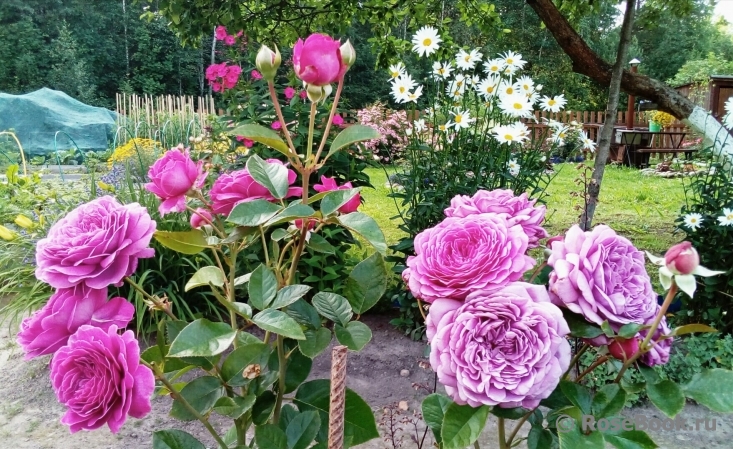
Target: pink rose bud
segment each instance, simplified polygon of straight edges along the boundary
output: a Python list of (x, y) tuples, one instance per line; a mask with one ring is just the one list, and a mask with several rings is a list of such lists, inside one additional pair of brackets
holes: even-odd
[(665, 263), (667, 268), (675, 275), (688, 275), (693, 273), (698, 266), (700, 261), (698, 253), (689, 241), (685, 241), (671, 247), (665, 254)]
[(148, 176), (151, 182), (145, 184), (145, 189), (159, 197), (162, 201), (159, 207), (160, 214), (164, 215), (170, 212), (183, 212), (186, 207), (186, 195), (190, 189), (202, 187), (206, 175), (203, 169), (203, 161), (195, 162), (190, 158), (188, 151), (182, 151), (175, 148), (168, 151), (151, 166), (148, 172)]
[(622, 361), (625, 361), (632, 357), (639, 349), (639, 340), (636, 338), (626, 339), (618, 337), (608, 345), (609, 353), (615, 358)]
[(322, 86), (335, 82), (343, 76), (347, 68), (342, 59), (339, 42), (326, 35), (314, 33), (305, 40), (299, 39), (293, 49), (293, 65), (297, 77), (309, 85)]
[(191, 217), (190, 222), (191, 227), (197, 229), (204, 225), (210, 224), (212, 221), (212, 216), (210, 212), (206, 209), (202, 208), (197, 208)]
[(274, 53), (270, 48), (264, 45), (258, 51), (255, 62), (257, 68), (260, 72), (265, 80), (269, 81), (273, 81), (276, 75), (278, 69), (281, 64), (281, 56), (279, 51), (276, 46)]
[(356, 53), (354, 48), (349, 39), (340, 47), (342, 61), (347, 70), (355, 63), (356, 59)]

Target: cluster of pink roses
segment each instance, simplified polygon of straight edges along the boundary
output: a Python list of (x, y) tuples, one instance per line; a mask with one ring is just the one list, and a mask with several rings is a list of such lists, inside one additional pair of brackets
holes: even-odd
[(120, 285), (123, 279), (134, 272), (140, 258), (152, 257), (155, 253), (148, 245), (157, 226), (143, 207), (136, 203), (123, 205), (112, 197), (105, 196), (81, 205), (51, 227), (46, 238), (38, 241), (36, 253), (36, 277), (55, 287), (56, 291), (45, 306), (23, 321), (17, 339), (27, 358), (51, 354), (51, 381), (59, 401), (68, 407), (61, 423), (69, 425), (72, 432), (95, 429), (105, 424), (114, 432), (118, 431), (129, 415), (141, 419), (150, 411), (150, 400), (154, 387), (154, 376), (150, 369), (139, 363), (139, 348), (131, 330), (121, 334), (117, 331), (126, 327), (133, 317), (134, 307), (123, 298), (117, 297), (107, 300), (109, 285)]
[(242, 71), (241, 67), (237, 65), (229, 65), (225, 62), (218, 64), (213, 64), (206, 68), (205, 77), (209, 82), (214, 92), (222, 92), (235, 87), (238, 81)]

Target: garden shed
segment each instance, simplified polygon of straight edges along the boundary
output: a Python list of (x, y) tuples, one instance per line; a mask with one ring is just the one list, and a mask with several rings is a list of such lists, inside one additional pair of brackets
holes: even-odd
[(688, 83), (674, 88), (679, 92), (687, 97), (695, 103), (707, 110), (712, 111), (713, 116), (721, 121), (725, 114), (724, 106), (728, 99), (733, 97), (733, 76), (729, 75), (711, 75), (707, 84), (703, 83)]

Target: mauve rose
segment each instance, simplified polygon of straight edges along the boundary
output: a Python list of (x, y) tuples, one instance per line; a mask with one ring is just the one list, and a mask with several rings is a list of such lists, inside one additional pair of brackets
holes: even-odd
[[(326, 192), (336, 190), (347, 190), (353, 188), (351, 182), (347, 182), (340, 186), (337, 185), (335, 179), (324, 176), (321, 176), (321, 184), (314, 184), (313, 187), (317, 192)], [(338, 209), (341, 213), (347, 214), (352, 212), (356, 212), (361, 203), (360, 193), (357, 192), (350, 200)]]
[(212, 216), (210, 212), (206, 209), (202, 208), (197, 208), (194, 213), (192, 213), (190, 220), (190, 224), (192, 228), (196, 228), (197, 229), (204, 225), (211, 224), (212, 220)]
[(434, 227), (425, 230), (416, 236), (414, 240), (415, 256), (408, 257), (407, 268), (403, 274), (403, 279), (409, 279), (408, 285), (414, 296), (430, 303), (439, 298), (462, 300), (474, 290), (498, 289), (510, 282), (521, 279), (523, 273), (535, 265), (534, 259), (526, 255), (528, 239), (521, 226), (508, 224), (504, 216), (495, 214), (479, 214), (463, 217), (449, 217)]
[[(663, 317), (658, 327), (655, 331), (650, 341), (651, 349), (640, 357), (641, 362), (648, 366), (662, 365), (668, 363), (671, 349), (673, 342), (673, 338), (667, 338), (661, 341), (656, 341), (663, 335), (670, 335), (671, 331), (667, 324), (666, 317)], [(639, 338), (643, 341), (648, 334), (649, 329), (645, 329), (639, 332)], [(653, 324), (653, 319), (646, 323), (649, 325)], [(656, 308), (655, 315), (659, 311), (659, 307)]]
[(628, 323), (644, 324), (654, 316), (657, 305), (657, 296), (652, 289), (649, 277), (646, 271), (644, 253), (635, 248), (629, 240), (616, 234), (614, 230), (604, 225), (596, 226), (592, 231), (584, 232), (576, 224), (567, 233), (563, 242), (553, 242), (552, 253), (547, 263), (554, 268), (549, 280), (550, 297), (555, 304), (566, 307), (573, 312), (583, 315), (587, 321), (600, 325), (607, 319), (614, 331)]
[[(264, 199), (270, 201), (276, 200), (269, 191), (263, 186), (256, 182), (246, 168), (226, 174), (222, 174), (214, 183), (210, 192), (213, 213), (227, 215), (231, 212), (235, 205), (241, 202), (259, 199)], [(289, 187), (286, 197), (298, 196), (302, 195), (302, 187)], [(297, 175), (293, 170), (288, 169), (288, 183), (291, 185), (295, 182)], [(268, 159), (267, 162), (273, 164), (285, 165), (282, 161), (275, 159)]]
[(488, 405), (508, 408), (517, 407), (534, 408), (555, 389), (569, 365), (571, 356), (570, 346), (565, 337), (570, 332), (560, 309), (551, 303), (544, 287), (517, 281), (493, 292), (475, 291), (462, 302), (449, 299), (438, 299), (431, 305), (426, 322), (431, 351), (430, 363), (453, 402), (474, 406)]
[(112, 196), (103, 196), (77, 207), (53, 225), (44, 239), (39, 240), (36, 246), (36, 277), (56, 288), (69, 288), (82, 283), (93, 289), (101, 289), (113, 285), (121, 285), (123, 278), (130, 275), (136, 270), (139, 258), (154, 257), (154, 250), (148, 246), (156, 228), (156, 222), (152, 220), (146, 209), (137, 203), (122, 205)]
[(451, 200), (451, 205), (445, 211), (446, 217), (463, 217), (474, 214), (487, 213), (504, 214), (509, 225), (520, 224), (529, 238), (529, 248), (537, 247), (539, 240), (548, 236), (546, 231), (542, 226), (546, 209), (545, 205), (535, 206), (536, 200), (529, 200), (526, 192), (516, 197), (511, 189), (490, 191), (484, 190), (479, 190), (471, 197), (463, 195), (458, 195)]
[(148, 176), (151, 182), (145, 184), (145, 188), (163, 200), (159, 206), (159, 211), (162, 216), (170, 212), (181, 212), (186, 210), (186, 193), (193, 188), (201, 188), (205, 181), (207, 173), (203, 171), (203, 161), (195, 162), (190, 158), (188, 151), (183, 152), (175, 148), (168, 151), (151, 166), (148, 172)]
[(309, 36), (305, 41), (299, 38), (293, 49), (293, 63), (296, 76), (306, 83), (317, 86), (323, 86), (335, 82), (344, 74), (348, 67), (343, 63), (340, 52), (340, 43), (329, 36), (317, 33)]
[(67, 343), (68, 339), (83, 325), (90, 325), (105, 330), (114, 325), (125, 328), (132, 318), (135, 310), (133, 305), (121, 297), (115, 297), (107, 301), (107, 289), (90, 289), (83, 284), (75, 287), (57, 290), (50, 298), (46, 305), (29, 317), (23, 320), (17, 337), (17, 341), (24, 351), (26, 360), (43, 355), (52, 354)]
[(696, 250), (689, 241), (684, 241), (671, 247), (666, 253), (664, 258), (666, 267), (675, 275), (688, 275), (693, 273), (698, 266), (700, 261), (699, 256)]
[(82, 430), (94, 430), (106, 424), (113, 433), (117, 433), (125, 422), (128, 415), (139, 419), (145, 417), (151, 410), (150, 398), (154, 390), (155, 380), (151, 370), (139, 362), (140, 353), (138, 343), (132, 331), (127, 331), (120, 335), (116, 324), (105, 330), (92, 326), (83, 326), (69, 338), (68, 344), (57, 351), (50, 364), (51, 381), (58, 400), (68, 408), (60, 422), (70, 427), (72, 433)]

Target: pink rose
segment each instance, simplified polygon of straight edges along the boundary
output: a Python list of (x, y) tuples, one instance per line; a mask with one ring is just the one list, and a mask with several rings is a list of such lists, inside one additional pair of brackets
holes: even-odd
[(213, 64), (207, 67), (205, 77), (209, 81), (215, 81), (219, 78), (221, 78), (225, 76), (227, 72), (227, 63), (221, 63), (219, 64)]
[(201, 188), (205, 181), (207, 173), (203, 171), (203, 160), (196, 163), (191, 159), (188, 152), (182, 152), (177, 149), (170, 149), (149, 168), (148, 176), (152, 182), (145, 184), (145, 188), (163, 200), (159, 207), (159, 211), (162, 216), (170, 212), (183, 212), (186, 208), (186, 194), (193, 188)]
[[(351, 182), (347, 182), (340, 186), (337, 185), (335, 179), (323, 176), (321, 178), (321, 184), (314, 184), (313, 188), (318, 192), (326, 192), (336, 190), (347, 190), (353, 188)], [(361, 203), (360, 198), (360, 193), (357, 192), (346, 204), (339, 208), (339, 212), (346, 214), (353, 212), (356, 212)]]
[(689, 241), (684, 241), (671, 247), (666, 253), (664, 258), (666, 266), (674, 275), (688, 275), (693, 273), (698, 266), (700, 261), (699, 256), (696, 250)]
[(226, 27), (220, 25), (215, 28), (215, 36), (216, 40), (225, 40), (228, 35), (228, 33)]
[(286, 99), (290, 100), (291, 99), (295, 96), (295, 89), (292, 87), (289, 86), (284, 89), (284, 94), (286, 98)]
[(125, 422), (128, 415), (139, 419), (145, 417), (151, 410), (150, 399), (155, 387), (155, 379), (151, 370), (140, 363), (140, 355), (139, 344), (131, 330), (119, 335), (117, 325), (112, 325), (106, 330), (91, 326), (83, 326), (69, 338), (68, 344), (58, 350), (51, 361), (50, 369), (52, 386), (60, 403), (64, 404), (68, 409), (60, 421), (69, 426), (72, 433), (82, 430), (94, 430), (106, 424), (113, 433), (117, 433)]
[(340, 50), (340, 43), (329, 36), (316, 33), (309, 36), (305, 41), (299, 38), (293, 49), (293, 63), (296, 76), (306, 83), (317, 86), (323, 86), (334, 82), (343, 76), (348, 67), (342, 61)]
[(235, 45), (236, 41), (236, 37), (232, 35), (227, 35), (224, 40), (225, 45), (230, 46), (231, 46)]
[(262, 76), (259, 71), (255, 70), (252, 70), (251, 73), (251, 78), (254, 80), (261, 80), (262, 78)]
[(91, 325), (106, 331), (110, 326), (115, 325), (122, 328), (126, 327), (132, 318), (135, 310), (133, 305), (121, 297), (115, 297), (107, 301), (107, 288), (99, 289), (91, 289), (82, 284), (74, 287), (59, 289), (53, 294), (45, 306), (29, 317), (23, 320), (16, 340), (26, 353), (25, 359), (28, 360), (38, 356), (52, 354), (67, 343), (68, 339), (83, 325)]
[[(245, 167), (245, 169), (235, 171), (228, 174), (222, 174), (214, 183), (210, 192), (213, 213), (227, 215), (231, 212), (235, 205), (241, 202), (259, 199), (264, 199), (270, 201), (276, 200), (269, 191), (263, 186), (256, 182)], [(286, 197), (302, 196), (302, 187), (290, 187), (287, 193)], [(288, 183), (291, 185), (296, 181), (297, 175), (294, 171), (289, 169), (288, 172)], [(282, 161), (275, 159), (268, 159), (267, 162), (273, 164), (285, 165)]]
[(499, 289), (508, 283), (521, 279), (524, 273), (535, 265), (534, 259), (526, 255), (528, 244), (528, 237), (519, 225), (510, 225), (504, 216), (496, 214), (477, 214), (464, 217), (449, 217), (434, 227), (425, 230), (416, 236), (414, 240), (415, 256), (409, 257), (406, 263), (408, 272), (402, 274), (409, 279), (409, 288), (414, 296), (430, 303), (440, 298), (447, 298), (462, 301), (473, 291)]
[(490, 191), (479, 190), (471, 197), (463, 195), (458, 195), (451, 200), (451, 205), (445, 211), (446, 217), (464, 217), (471, 214), (488, 213), (503, 214), (510, 225), (520, 224), (529, 238), (529, 248), (537, 247), (540, 239), (547, 237), (547, 233), (542, 226), (546, 209), (544, 205), (534, 207), (537, 200), (529, 200), (526, 192), (516, 197), (511, 189)]
[(201, 208), (197, 208), (193, 214), (191, 215), (190, 222), (191, 227), (197, 229), (204, 225), (211, 224), (212, 222), (212, 216), (210, 212), (206, 209)]

